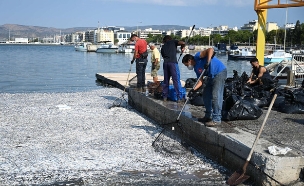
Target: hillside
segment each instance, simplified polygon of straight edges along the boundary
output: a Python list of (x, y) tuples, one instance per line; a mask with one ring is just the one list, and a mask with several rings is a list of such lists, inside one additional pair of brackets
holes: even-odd
[[(82, 27), (66, 28), (64, 29), (49, 27), (31, 26), (12, 24), (3, 24), (5, 25), (0, 25), (0, 41), (3, 40), (8, 40), (10, 34), (10, 38), (13, 39), (17, 37), (33, 38), (37, 38), (52, 37), (55, 35), (60, 35), (60, 33), (63, 35), (73, 33), (79, 31), (84, 31), (89, 30), (96, 29), (96, 27)], [(175, 29), (179, 30), (182, 29), (186, 29), (190, 28), (186, 26), (172, 25), (148, 25), (144, 26), (138, 26), (138, 29), (142, 29), (151, 28), (155, 30), (169, 30)], [(129, 31), (136, 30), (137, 26), (116, 26), (119, 27), (124, 27), (126, 31), (127, 30)]]

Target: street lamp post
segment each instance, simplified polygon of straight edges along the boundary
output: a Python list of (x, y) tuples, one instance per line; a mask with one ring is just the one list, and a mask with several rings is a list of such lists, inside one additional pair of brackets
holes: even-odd
[(211, 23), (210, 27), (209, 40), (209, 48), (210, 46), (210, 37), (211, 33), (212, 29), (211, 31), (212, 24)]
[[(137, 36), (139, 36), (138, 25), (137, 23)], [(140, 25), (142, 22), (139, 22)]]

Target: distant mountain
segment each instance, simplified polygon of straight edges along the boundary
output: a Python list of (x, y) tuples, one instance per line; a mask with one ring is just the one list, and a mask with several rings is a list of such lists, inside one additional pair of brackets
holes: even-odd
[(96, 29), (92, 27), (77, 27), (73, 28), (61, 29), (49, 27), (29, 26), (23, 25), (9, 24), (5, 24), (0, 26), (0, 40), (6, 40), (9, 38), (9, 34), (11, 39), (13, 38), (20, 37), (30, 38), (34, 38), (41, 37), (39, 38), (48, 37), (52, 37), (55, 35), (60, 35), (60, 31), (62, 35), (67, 34), (69, 34), (78, 31), (84, 31), (92, 29)]
[[(12, 24), (3, 24), (5, 25), (0, 25), (0, 41), (7, 40), (8, 40), (10, 34), (11, 41), (15, 38), (23, 38), (21, 37), (28, 38), (35, 38), (39, 37), (41, 38), (48, 37), (52, 37), (55, 35), (60, 35), (60, 33), (63, 35), (73, 33), (79, 31), (85, 31), (89, 30), (96, 29), (96, 27), (78, 27), (62, 29), (58, 28), (49, 27), (31, 26)], [(161, 31), (170, 30), (176, 30), (189, 29), (190, 27), (175, 25), (148, 25), (144, 26), (116, 26), (119, 27), (123, 27), (128, 31), (136, 30), (137, 28), (140, 29), (144, 29), (151, 28), (155, 30), (163, 30)]]

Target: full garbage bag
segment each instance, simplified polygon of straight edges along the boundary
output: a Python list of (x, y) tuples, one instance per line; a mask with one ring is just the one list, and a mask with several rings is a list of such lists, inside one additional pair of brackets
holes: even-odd
[(222, 119), (225, 120), (231, 121), (234, 120), (254, 120), (259, 118), (263, 113), (262, 109), (255, 105), (251, 102), (243, 99), (239, 96), (237, 95), (230, 95), (224, 102), (222, 112)]
[(285, 100), (279, 104), (278, 110), (281, 112), (291, 114), (304, 114), (304, 91), (303, 89), (299, 89), (294, 91), (288, 90), (285, 94)]

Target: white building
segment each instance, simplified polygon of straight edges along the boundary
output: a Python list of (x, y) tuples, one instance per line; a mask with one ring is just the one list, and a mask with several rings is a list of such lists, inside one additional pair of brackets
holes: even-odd
[(294, 29), (295, 28), (295, 24), (293, 23), (287, 23), (286, 25), (286, 29)]
[(250, 21), (249, 23), (243, 25), (240, 29), (241, 30), (245, 30), (252, 31), (257, 30), (258, 26), (258, 20), (252, 20), (254, 21)]
[(122, 45), (120, 44), (126, 43), (128, 42), (131, 36), (131, 32), (125, 31), (118, 31), (114, 33), (114, 38), (118, 40), (117, 46), (118, 45)]
[(272, 22), (267, 22), (266, 25), (266, 31), (269, 32), (273, 30), (278, 30), (279, 28), (277, 24), (278, 23)]
[(18, 43), (23, 44), (21, 43), (26, 44), (28, 43), (28, 38), (15, 38), (15, 39), (14, 43)]

